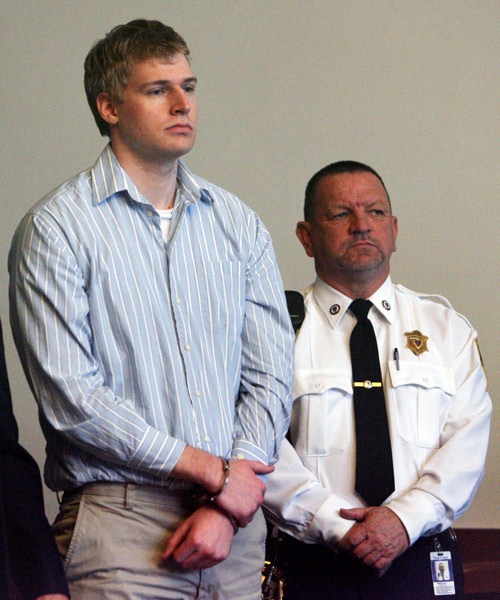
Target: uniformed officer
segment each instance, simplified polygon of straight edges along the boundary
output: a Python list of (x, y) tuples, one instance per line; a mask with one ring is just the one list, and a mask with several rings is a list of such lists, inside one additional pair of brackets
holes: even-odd
[[(390, 281), (390, 257), (395, 250), (398, 226), (385, 185), (379, 175), (367, 165), (344, 160), (321, 169), (309, 182), (305, 196), (304, 220), (298, 223), (296, 233), (308, 256), (314, 258), (317, 281), (304, 292), (306, 316), (296, 341), (294, 401), (290, 431), (291, 443), (285, 443), (277, 469), (269, 478), (265, 501), (269, 519), (294, 538), (288, 538), (282, 552), (287, 598), (295, 600), (366, 598), (422, 600), (440, 595), (463, 596), (463, 575), (451, 524), (468, 508), (483, 476), (492, 407), (473, 327), (441, 296), (417, 293)], [(375, 488), (385, 475), (375, 447), (362, 450), (372, 422), (358, 425), (358, 413), (367, 414), (355, 406), (354, 397), (360, 387), (367, 394), (382, 393), (385, 428), (388, 432), (389, 484), (378, 501), (368, 500), (369, 493), (359, 493), (357, 455), (367, 451), (366, 474)], [(375, 334), (381, 376), (355, 381), (350, 346), (351, 333), (359, 320), (351, 303), (357, 299), (370, 300), (368, 316)], [(451, 577), (438, 579), (439, 563), (444, 564)], [(361, 356), (369, 353), (366, 341)]]

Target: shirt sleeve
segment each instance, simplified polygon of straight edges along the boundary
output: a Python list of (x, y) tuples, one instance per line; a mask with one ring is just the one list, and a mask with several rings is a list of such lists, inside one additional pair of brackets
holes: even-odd
[(288, 428), (291, 403), (291, 389), (293, 382), (293, 332), (287, 308), (283, 287), (269, 233), (256, 216), (257, 221), (256, 238), (248, 263), (246, 278), (246, 302), (242, 341), (241, 384), (236, 406), (233, 456), (270, 463), (276, 462), (282, 440)]
[(166, 478), (185, 448), (185, 443), (148, 424), (127, 398), (122, 397), (106, 385), (93, 351), (92, 327), (100, 326), (92, 321), (85, 282), (72, 249), (65, 243), (64, 232), (46, 215), (34, 215), (28, 214), (21, 223), (14, 237), (9, 257), (11, 322), (15, 342), (29, 383), (42, 411), (42, 423), (70, 443), (90, 454), (101, 458), (111, 465), (120, 465)]
[(420, 470), (419, 478), (412, 487), (388, 502), (387, 506), (395, 512), (406, 527), (411, 543), (415, 542), (422, 534), (430, 535), (446, 529), (469, 507), (483, 477), (489, 434), (492, 405), (487, 389), (487, 383), (476, 341), (476, 333), (461, 316), (454, 313), (454, 337), (450, 342), (456, 350), (453, 363), (456, 387), (444, 428), (441, 433), (439, 447), (434, 450)]
[(290, 442), (286, 438), (282, 445), (280, 458), (275, 470), (268, 478), (264, 504), (266, 514), (271, 521), (283, 531), (306, 543), (312, 543), (325, 545), (336, 551), (339, 543), (352, 526), (353, 522), (340, 517), (339, 512), (340, 508), (355, 508), (348, 500), (334, 494), (321, 484), (303, 464)]

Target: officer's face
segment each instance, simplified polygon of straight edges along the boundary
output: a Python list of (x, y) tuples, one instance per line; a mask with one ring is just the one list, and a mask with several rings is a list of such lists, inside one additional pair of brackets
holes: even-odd
[(350, 278), (358, 278), (362, 274), (365, 279), (382, 284), (389, 274), (389, 263), (392, 253), (396, 250), (397, 220), (392, 214), (386, 191), (377, 177), (368, 172), (354, 172), (327, 176), (320, 180), (316, 189), (316, 203), (313, 220), (309, 222), (300, 222), (297, 226), (297, 234), (308, 255), (315, 259), (316, 273), (331, 286), (339, 277), (344, 281)]

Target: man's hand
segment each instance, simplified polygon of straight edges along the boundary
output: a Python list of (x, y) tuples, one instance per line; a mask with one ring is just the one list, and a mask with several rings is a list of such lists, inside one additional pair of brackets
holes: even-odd
[[(252, 519), (255, 513), (262, 504), (265, 490), (265, 485), (257, 475), (270, 474), (275, 467), (266, 465), (258, 461), (243, 460), (232, 460), (228, 483), (220, 494), (215, 497), (215, 503), (232, 516), (240, 527), (245, 527)], [(209, 495), (218, 492), (226, 476), (222, 469), (221, 458), (187, 445), (171, 473), (171, 477), (192, 481), (206, 489)]]
[(168, 542), (165, 551), (161, 554), (164, 560), (171, 558), (184, 569), (198, 569), (211, 567), (226, 559), (229, 554), (234, 533), (234, 528), (227, 514), (215, 505), (211, 504), (202, 506), (181, 523)]
[(401, 521), (393, 511), (386, 507), (377, 507), (346, 509), (340, 509), (340, 517), (357, 521), (340, 542), (339, 549), (360, 560), (366, 565), (374, 569), (381, 576), (385, 574), (394, 560), (404, 552), (409, 546), (409, 541), (406, 529)]
[(270, 474), (275, 468), (257, 461), (241, 460), (231, 460), (231, 469), (228, 484), (220, 495), (215, 497), (214, 502), (232, 516), (240, 527), (245, 527), (252, 519), (255, 513), (262, 504), (266, 487), (257, 474)]

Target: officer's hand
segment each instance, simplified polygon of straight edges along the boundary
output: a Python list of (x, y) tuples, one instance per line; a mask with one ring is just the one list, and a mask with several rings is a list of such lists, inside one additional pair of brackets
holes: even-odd
[(339, 546), (340, 550), (348, 553), (376, 571), (381, 576), (385, 574), (394, 560), (404, 552), (409, 546), (409, 540), (407, 532), (402, 522), (393, 511), (386, 507), (377, 507), (346, 509), (340, 509), (340, 516), (344, 518), (357, 521), (344, 537)]

